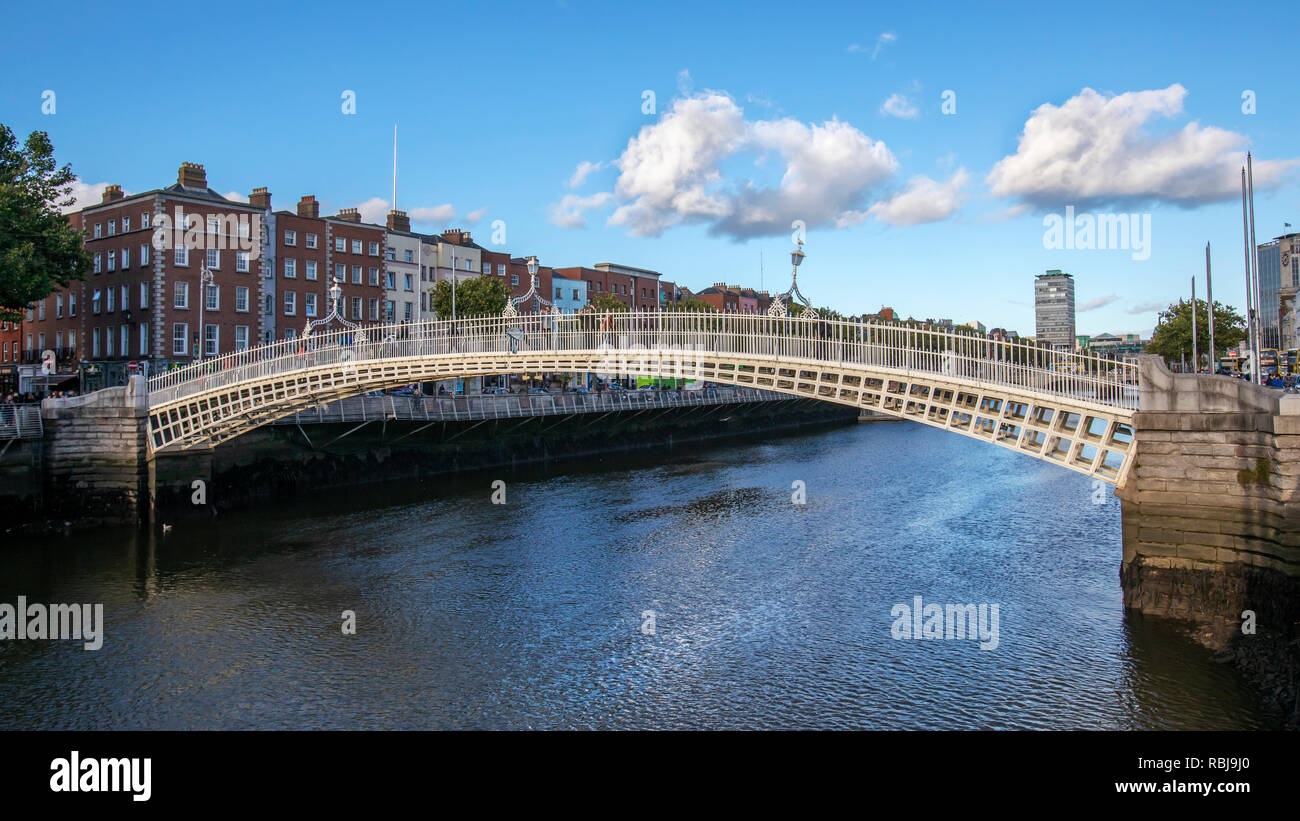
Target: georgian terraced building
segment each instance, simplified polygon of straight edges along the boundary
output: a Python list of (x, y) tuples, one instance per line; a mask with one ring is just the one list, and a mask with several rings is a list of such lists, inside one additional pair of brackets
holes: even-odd
[(143, 373), (193, 361), (200, 353), (211, 358), (268, 341), (298, 336), (310, 320), (325, 316), (331, 275), (343, 279), (344, 299), (339, 311), (355, 322), (378, 322), (383, 294), (380, 272), (384, 264), (386, 232), (383, 226), (362, 225), (354, 209), (323, 219), (313, 196), (303, 197), (296, 212), (274, 211), (266, 188), (254, 189), (247, 202), (230, 199), (209, 188), (203, 165), (183, 163), (174, 186), (128, 195), (117, 184), (107, 187), (100, 202), (67, 215), (71, 225), (83, 232), (93, 267), (84, 280), (59, 289), (30, 307), (19, 331), (19, 363), (38, 364), (43, 350), (55, 351), (57, 365), (51, 388), (79, 375), (79, 365), (86, 365), (89, 387), (121, 383), (131, 371)]

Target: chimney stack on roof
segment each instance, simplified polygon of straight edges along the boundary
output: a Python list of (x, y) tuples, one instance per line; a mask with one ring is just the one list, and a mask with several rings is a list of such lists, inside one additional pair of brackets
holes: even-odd
[(187, 162), (183, 162), (179, 168), (178, 177), (178, 184), (184, 187), (207, 189), (206, 173), (203, 165)]
[(387, 229), (396, 231), (410, 232), (410, 219), (406, 212), (394, 209), (389, 211), (387, 218)]
[(303, 195), (297, 206), (297, 215), (303, 217), (318, 218), (320, 214), (319, 205), (314, 195)]
[(361, 218), (358, 209), (354, 208), (345, 208), (340, 210), (336, 216), (336, 219), (343, 221), (355, 223), (361, 223)]
[(114, 184), (106, 187), (102, 195), (102, 203), (107, 203), (113, 201), (119, 200), (124, 198), (124, 194), (120, 185)]
[(271, 195), (266, 187), (259, 187), (253, 189), (249, 197), (249, 203), (254, 207), (265, 210), (269, 210), (271, 206)]

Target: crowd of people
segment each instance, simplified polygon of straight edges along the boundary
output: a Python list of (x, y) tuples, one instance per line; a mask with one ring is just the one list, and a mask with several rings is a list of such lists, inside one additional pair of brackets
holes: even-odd
[(55, 390), (50, 392), (40, 391), (21, 393), (9, 393), (0, 397), (0, 404), (5, 405), (35, 404), (47, 398), (67, 398), (79, 395), (77, 390)]

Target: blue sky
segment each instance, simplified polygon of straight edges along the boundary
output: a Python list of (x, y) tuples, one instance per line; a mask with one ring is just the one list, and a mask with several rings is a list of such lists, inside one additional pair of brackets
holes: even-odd
[[(204, 163), (211, 187), (223, 192), (269, 186), (278, 209), (314, 193), (330, 211), (359, 204), (380, 215), (390, 199), (393, 125), (399, 135), (398, 202), (424, 230), (464, 226), (489, 248), (494, 220), (505, 223), (505, 249), (559, 266), (609, 261), (648, 268), (695, 289), (719, 280), (758, 286), (781, 290), (789, 283), (790, 222), (807, 223), (801, 290), (816, 302), (854, 313), (891, 305), (904, 314), (980, 321), (1033, 334), (1032, 275), (1056, 267), (1076, 275), (1079, 332), (1150, 332), (1158, 306), (1188, 292), (1191, 275), (1203, 276), (1204, 242), (1213, 243), (1217, 298), (1243, 306), (1243, 259), (1237, 169), (1247, 146), (1256, 153), (1256, 233), (1265, 239), (1300, 221), (1300, 78), (1285, 34), (1295, 16), (1285, 3), (1244, 4), (1225, 12), (1206, 2), (1146, 8), (1126, 3), (1000, 5), (995, 13), (974, 4), (659, 4), (653, 7), (566, 1), (510, 4), (267, 4), (232, 22), (241, 6), (219, 6), (193, 20), (185, 5), (47, 3), (6, 10), (0, 37), (0, 119), (21, 135), (44, 128), (91, 193), (110, 182), (134, 192), (172, 183), (181, 161)], [(1043, 219), (1069, 205), (1082, 213), (1151, 215), (1150, 258), (1135, 260), (1129, 250), (1048, 250)], [(356, 94), (356, 114), (341, 112), (346, 90)], [(44, 91), (55, 91), (55, 113), (42, 114)], [(954, 92), (955, 114), (941, 113), (944, 91)], [(1242, 112), (1245, 90), (1254, 92), (1255, 114)], [(596, 169), (575, 181), (581, 163)]]

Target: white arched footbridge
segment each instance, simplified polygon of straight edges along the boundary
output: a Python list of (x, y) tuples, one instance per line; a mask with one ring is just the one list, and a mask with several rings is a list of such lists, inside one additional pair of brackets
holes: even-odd
[(1135, 445), (1132, 420), (1138, 401), (1138, 368), (1133, 364), (944, 331), (848, 321), (674, 312), (648, 312), (477, 318), (341, 330), (273, 343), (180, 368), (149, 379), (149, 453), (217, 445), (253, 428), (322, 403), (398, 385), (460, 377), (525, 372), (576, 373), (682, 378), (758, 388), (876, 411), (976, 438), (1118, 484), (1123, 483)]

